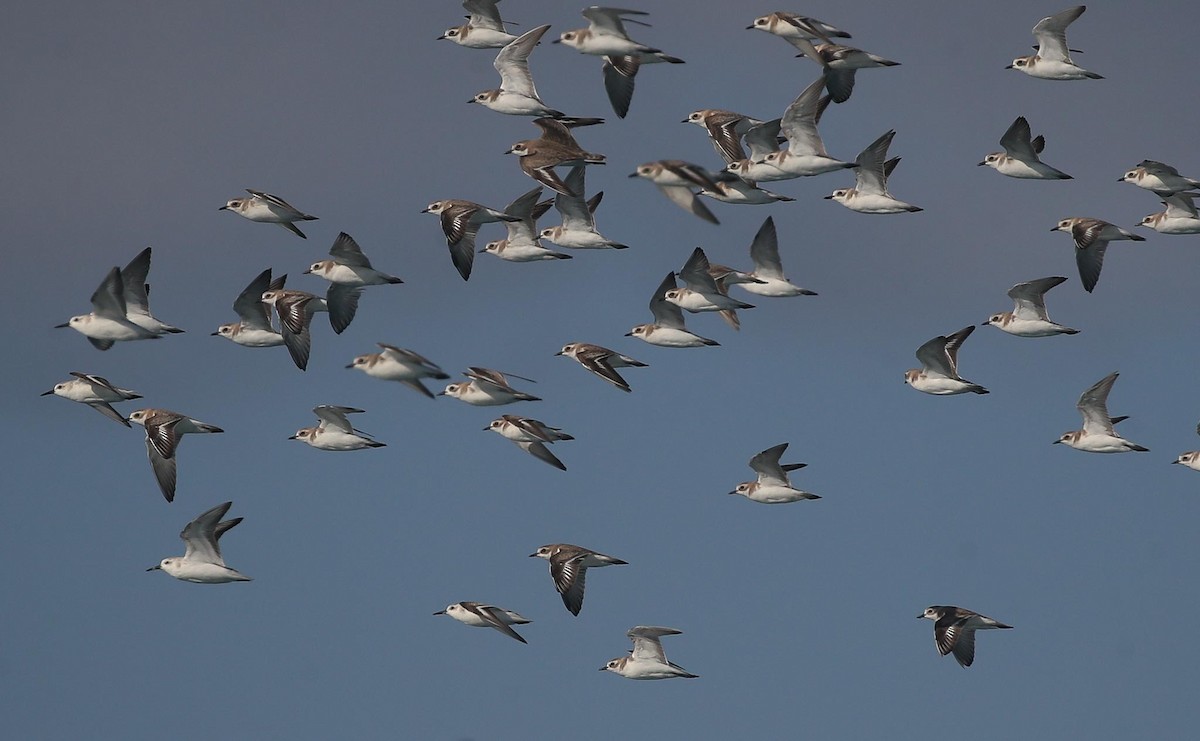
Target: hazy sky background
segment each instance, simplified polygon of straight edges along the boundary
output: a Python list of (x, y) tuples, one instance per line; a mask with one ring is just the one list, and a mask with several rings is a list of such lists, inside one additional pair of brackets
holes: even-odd
[[(553, 107), (610, 122), (578, 133), (580, 144), (610, 160), (588, 171), (588, 191), (605, 190), (598, 225), (628, 251), (576, 252), (572, 261), (512, 265), (481, 254), (468, 284), (453, 270), (430, 200), (462, 197), (500, 208), (533, 185), (504, 150), (535, 127), (464, 102), (497, 83), (492, 53), (434, 40), (463, 16), (458, 3), (28, 3), (9, 9), (0, 47), (6, 292), (9, 402), (0, 548), (1, 716), (12, 738), (723, 738), (1181, 738), (1193, 735), (1200, 648), (1182, 627), (1200, 607), (1194, 583), (1200, 475), (1169, 462), (1199, 445), (1196, 326), (1199, 237), (1145, 234), (1146, 243), (1114, 242), (1094, 295), (1079, 287), (1069, 236), (1048, 231), (1061, 217), (1091, 215), (1129, 228), (1160, 207), (1152, 194), (1116, 180), (1145, 157), (1197, 176), (1196, 2), (1094, 4), (1068, 33), (1079, 62), (1107, 80), (1043, 82), (1003, 68), (1032, 45), (1031, 26), (1062, 7), (1030, 2), (811, 3), (790, 7), (850, 30), (853, 44), (903, 64), (860, 73), (853, 98), (826, 111), (821, 130), (830, 153), (845, 160), (894, 127), (892, 193), (927, 210), (892, 216), (861, 216), (821, 197), (853, 181), (847, 172), (767, 186), (798, 200), (766, 207), (713, 205), (720, 227), (695, 219), (628, 174), (641, 162), (669, 157), (720, 165), (702, 130), (679, 121), (704, 106), (774, 118), (818, 73), (783, 40), (743, 28), (776, 6), (712, 1), (640, 3), (654, 28), (631, 27), (632, 36), (688, 61), (643, 69), (628, 120), (611, 115), (596, 59), (544, 42), (530, 59), (540, 94)], [(353, 326), (337, 337), (318, 316), (308, 373), (298, 372), (282, 348), (249, 350), (212, 336), (239, 291), (265, 266), (290, 275), (289, 286), (323, 292), (327, 284), (300, 274), (344, 230), (404, 285), (368, 288)], [(712, 315), (688, 315), (689, 326), (723, 346), (692, 350), (657, 349), (621, 335), (648, 319), (650, 292), (699, 245), (716, 261), (749, 268), (747, 245), (767, 214), (776, 218), (785, 270), (818, 298), (752, 299), (738, 334)], [(927, 397), (901, 383), (919, 344), (1011, 308), (1010, 285), (1051, 274), (1072, 279), (1049, 294), (1050, 316), (1082, 334), (1029, 340), (981, 327), (961, 350), (962, 375), (992, 389), (990, 396)], [(176, 502), (164, 504), (146, 460), (143, 437), (65, 399), (37, 396), (74, 370), (99, 374), (146, 397), (118, 408), (168, 407), (227, 430), (183, 440)], [(540, 402), (489, 409), (420, 395), (342, 367), (380, 341), (414, 349), (453, 373), (476, 364), (534, 377)], [(83, 312), (102, 276), (152, 244), (153, 313), (188, 333), (96, 352), (80, 334), (51, 327)], [(183, 550), (176, 533), (199, 513), (229, 498), (245, 521), (223, 540), (227, 562), (256, 581), (220, 586), (189, 585), (143, 569)], [(1117, 369), (1111, 413), (1133, 415), (1120, 431), (1153, 452), (1103, 457), (1050, 444), (1079, 425), (1078, 394)], [(809, 463), (793, 480), (824, 499), (772, 508), (727, 496), (757, 451), (790, 440), (786, 460)], [(1018, 114), (1047, 139), (1044, 160), (1077, 178), (1066, 182), (1017, 181), (976, 166)], [(669, 657), (701, 679), (636, 683), (596, 670), (630, 646), (624, 631), (641, 623), (682, 629), (664, 643)], [(576, 542), (630, 562), (592, 573), (582, 615), (568, 614), (534, 549), (547, 542)], [(929, 604), (960, 604), (1016, 626), (979, 635), (976, 665), (965, 671), (935, 651), (931, 623), (913, 619)], [(362, 407), (359, 423), (389, 447), (334, 455), (287, 440), (322, 402)], [(503, 412), (534, 416), (577, 437), (553, 448), (570, 470), (557, 472), (481, 427)], [(321, 220), (304, 225), (309, 240), (216, 209), (248, 187), (278, 194)], [(635, 390), (626, 395), (553, 353), (569, 340), (604, 344), (650, 364), (623, 373)], [(528, 646), (430, 613), (458, 600), (484, 600), (525, 614)], [(501, 11), (523, 30), (551, 22), (548, 39), (585, 24), (576, 7), (546, 0), (504, 0)], [(490, 224), (478, 244), (503, 235)]]

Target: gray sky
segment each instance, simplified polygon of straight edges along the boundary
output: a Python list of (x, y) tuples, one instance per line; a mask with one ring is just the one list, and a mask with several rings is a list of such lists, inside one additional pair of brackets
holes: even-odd
[[(469, 284), (453, 271), (436, 218), (419, 213), (430, 200), (462, 197), (500, 208), (532, 186), (505, 150), (535, 127), (464, 102), (497, 82), (492, 54), (433, 40), (463, 15), (458, 4), (180, 3), (26, 5), (11, 9), (0, 49), (5, 216), (9, 414), (0, 578), (4, 640), (0, 713), (14, 738), (235, 738), (657, 738), (920, 738), (952, 732), (981, 739), (1183, 737), (1192, 733), (1199, 650), (1176, 627), (1200, 602), (1184, 581), (1194, 563), (1200, 474), (1167, 463), (1197, 445), (1196, 236), (1113, 243), (1096, 293), (1081, 290), (1068, 236), (1048, 231), (1061, 217), (1090, 215), (1130, 228), (1159, 207), (1154, 196), (1116, 179), (1143, 157), (1165, 161), (1196, 177), (1195, 3), (1157, 3), (1153, 12), (1097, 2), (1069, 31), (1079, 62), (1108, 79), (1064, 84), (1032, 79), (1003, 67), (1029, 49), (1036, 20), (1062, 8), (1035, 3), (811, 4), (795, 8), (853, 32), (853, 44), (903, 64), (860, 73), (853, 98), (826, 111), (821, 130), (830, 153), (845, 160), (894, 127), (892, 193), (927, 211), (871, 218), (820, 198), (853, 179), (839, 173), (769, 186), (798, 200), (768, 207), (711, 206), (723, 223), (715, 228), (670, 205), (649, 183), (625, 178), (641, 162), (668, 157), (719, 166), (702, 130), (678, 122), (692, 110), (713, 106), (773, 118), (817, 75), (784, 41), (743, 28), (770, 8), (709, 0), (690, 4), (642, 3), (654, 28), (631, 27), (632, 36), (688, 61), (643, 69), (628, 120), (611, 116), (596, 59), (544, 42), (530, 59), (539, 90), (550, 106), (610, 123), (578, 132), (581, 145), (610, 159), (588, 173), (588, 191), (605, 190), (598, 226), (630, 248), (523, 266), (479, 255)], [(325, 290), (301, 271), (325, 254), (339, 230), (352, 234), (377, 266), (406, 282), (367, 290), (353, 326), (337, 337), (318, 319), (308, 373), (297, 372), (282, 349), (242, 349), (208, 334), (233, 318), (232, 299), (265, 266), (289, 274), (291, 287)], [(738, 334), (711, 315), (688, 316), (689, 326), (722, 347), (667, 351), (621, 336), (648, 318), (649, 293), (699, 245), (716, 261), (748, 268), (747, 245), (766, 215), (776, 217), (786, 272), (818, 298), (752, 300)], [(989, 396), (933, 398), (901, 383), (920, 343), (1010, 308), (1010, 285), (1051, 274), (1071, 277), (1048, 296), (1051, 315), (1082, 334), (1029, 341), (981, 327), (961, 350), (961, 373), (993, 390)], [(142, 437), (66, 400), (36, 396), (78, 369), (143, 393), (144, 405), (177, 409), (228, 431), (183, 441), (176, 502), (164, 504), (146, 461)], [(342, 368), (380, 341), (415, 349), (453, 373), (478, 364), (535, 378), (540, 403), (489, 410), (420, 395)], [(50, 328), (81, 312), (105, 272), (153, 245), (153, 311), (188, 333), (96, 352), (77, 333)], [(175, 535), (195, 515), (228, 498), (245, 521), (223, 540), (227, 561), (256, 581), (210, 588), (143, 570), (184, 547)], [(1115, 369), (1111, 413), (1133, 415), (1120, 430), (1152, 453), (1090, 456), (1049, 444), (1078, 425), (1077, 395)], [(790, 440), (787, 460), (809, 463), (793, 480), (824, 499), (772, 508), (729, 496), (754, 452)], [(623, 633), (634, 624), (670, 625), (685, 632), (664, 642), (669, 657), (702, 679), (646, 684), (596, 671), (630, 644)], [(975, 166), (1018, 114), (1048, 139), (1044, 159), (1076, 177), (1070, 182), (1021, 182)], [(563, 540), (624, 558), (631, 565), (593, 572), (581, 616), (565, 612), (535, 548)], [(937, 653), (920, 612), (928, 604), (961, 604), (1017, 627), (979, 635), (976, 665), (965, 671)], [(286, 440), (321, 402), (366, 408), (359, 423), (389, 447), (335, 455)], [(554, 448), (569, 470), (555, 471), (481, 428), (502, 412), (535, 416), (577, 437)], [(321, 220), (305, 224), (308, 240), (216, 210), (248, 186), (278, 194)], [(552, 353), (571, 340), (604, 344), (650, 364), (624, 373), (635, 391), (625, 395)], [(525, 645), (430, 614), (459, 599), (491, 602), (529, 616)], [(523, 30), (551, 22), (548, 38), (585, 24), (574, 8), (546, 0), (505, 0), (501, 10)]]

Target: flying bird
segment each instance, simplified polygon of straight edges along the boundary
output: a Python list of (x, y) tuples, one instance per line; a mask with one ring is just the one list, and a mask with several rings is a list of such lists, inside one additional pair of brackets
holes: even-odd
[(757, 473), (757, 480), (739, 483), (729, 494), (742, 496), (751, 501), (768, 504), (788, 503), (822, 498), (817, 495), (796, 488), (791, 484), (788, 473), (806, 466), (806, 464), (781, 464), (781, 458), (790, 443), (784, 442), (760, 452), (751, 458), (748, 465)]
[(252, 197), (232, 199), (217, 210), (228, 210), (252, 221), (266, 223), (275, 223), (302, 238), (308, 238), (293, 222), (315, 220), (319, 217), (303, 213), (278, 196), (251, 189), (245, 189)]
[(935, 642), (939, 652), (943, 656), (953, 652), (955, 659), (964, 668), (972, 665), (975, 652), (975, 634), (976, 630), (1001, 629), (1010, 629), (1014, 627), (967, 609), (954, 606), (935, 605), (926, 608), (923, 613), (916, 617), (933, 620)]
[(578, 342), (567, 344), (554, 355), (568, 357), (575, 360), (586, 370), (626, 392), (630, 392), (631, 388), (615, 369), (625, 367), (648, 367), (646, 364), (612, 350), (595, 344)]
[(636, 626), (628, 631), (627, 635), (633, 642), (633, 648), (627, 656), (618, 657), (607, 662), (599, 671), (610, 671), (626, 678), (638, 680), (649, 680), (679, 678), (698, 678), (681, 667), (667, 660), (660, 639), (664, 636), (682, 634), (678, 629), (650, 626)]
[(1081, 280), (1086, 291), (1092, 292), (1098, 281), (1109, 241), (1121, 240), (1145, 241), (1145, 238), (1105, 221), (1089, 217), (1074, 217), (1061, 220), (1051, 231), (1062, 231), (1070, 234), (1074, 240), (1076, 261)]
[(312, 410), (321, 421), (314, 427), (302, 428), (288, 438), (301, 441), (316, 449), (330, 451), (344, 451), (382, 447), (386, 445), (375, 440), (368, 434), (354, 428), (348, 418), (349, 414), (364, 413), (363, 409), (331, 405), (319, 405)]
[(1062, 443), (1079, 451), (1100, 453), (1148, 452), (1148, 448), (1136, 444), (1123, 438), (1115, 432), (1114, 425), (1126, 417), (1111, 418), (1107, 409), (1107, 398), (1119, 374), (1115, 372), (1103, 378), (1087, 390), (1080, 396), (1077, 407), (1083, 418), (1083, 429), (1064, 433), (1054, 444)]
[(459, 622), (471, 627), (490, 627), (510, 637), (523, 643), (528, 643), (525, 639), (509, 626), (527, 624), (531, 622), (516, 612), (478, 602), (465, 601), (448, 605), (444, 610), (436, 611), (433, 615), (448, 615)]
[(461, 46), (478, 49), (502, 48), (518, 38), (506, 32), (497, 7), (498, 0), (464, 0), (463, 7), (468, 11), (467, 23), (446, 30), (437, 40), (450, 40)]
[(127, 315), (127, 307), (121, 270), (117, 267), (113, 267), (90, 298), (93, 310), (90, 314), (73, 316), (65, 323), (56, 325), (55, 328), (72, 328), (84, 335), (95, 348), (102, 351), (108, 350), (115, 342), (151, 339), (158, 339), (161, 335), (132, 322)]
[(1074, 335), (1080, 331), (1053, 322), (1049, 319), (1045, 303), (1045, 292), (1066, 281), (1066, 277), (1054, 276), (1016, 284), (1006, 294), (1016, 302), (1013, 311), (994, 314), (982, 326), (991, 325), (1007, 333), (1020, 337), (1044, 337), (1062, 334)]
[(933, 395), (955, 395), (969, 392), (977, 394), (988, 394), (988, 390), (980, 385), (962, 378), (957, 371), (957, 357), (960, 347), (975, 329), (975, 325), (969, 325), (951, 335), (935, 337), (920, 346), (916, 352), (916, 357), (922, 364), (922, 368), (908, 370), (905, 374), (905, 381), (915, 389)]
[(197, 583), (213, 584), (253, 580), (236, 570), (226, 566), (221, 553), (219, 541), (223, 534), (242, 522), (242, 517), (221, 521), (233, 503), (226, 502), (203, 513), (187, 524), (180, 534), (186, 545), (185, 554), (181, 557), (170, 557), (162, 559), (159, 564), (151, 567), (146, 571), (161, 570), (177, 579)]
[(439, 216), (453, 264), (464, 281), (469, 280), (475, 255), (475, 238), (481, 224), (502, 221), (518, 221), (519, 217), (514, 217), (471, 201), (456, 199), (433, 201), (421, 213), (431, 213)]
[(284, 337), (273, 326), (271, 318), (271, 305), (263, 301), (263, 295), (269, 291), (282, 291), (286, 281), (286, 274), (272, 280), (272, 270), (268, 267), (252, 280), (234, 301), (233, 308), (240, 318), (238, 322), (220, 325), (212, 335), (224, 337), (239, 345), (247, 347), (270, 347), (284, 344)]
[(990, 153), (977, 165), (991, 167), (1002, 174), (1010, 177), (1024, 179), (1055, 180), (1073, 179), (1069, 175), (1040, 161), (1039, 156), (1045, 145), (1045, 138), (1041, 135), (1032, 139), (1030, 126), (1024, 116), (1018, 116), (1006, 131), (999, 141), (1005, 152)]
[(582, 608), (584, 596), (587, 569), (616, 565), (627, 565), (626, 561), (575, 545), (564, 543), (555, 543), (541, 546), (529, 556), (548, 560), (550, 574), (566, 608), (574, 615), (578, 616)]
[(101, 376), (72, 371), (73, 380), (56, 384), (41, 396), (55, 395), (87, 405), (109, 418), (129, 427), (129, 422), (111, 406), (112, 403), (141, 398), (141, 394), (118, 387)]
[(176, 452), (184, 434), (223, 433), (223, 429), (166, 409), (147, 408), (132, 412), (128, 417), (129, 421), (143, 426), (145, 430), (147, 454), (154, 474), (161, 491), (167, 502), (172, 502), (175, 496), (177, 475)]
[(1086, 6), (1073, 7), (1042, 19), (1033, 28), (1032, 32), (1038, 43), (1036, 55), (1015, 58), (1007, 69), (1015, 69), (1034, 77), (1055, 80), (1104, 79), (1100, 75), (1077, 66), (1070, 57), (1066, 36), (1066, 28), (1084, 13)]
[(369, 376), (383, 380), (397, 381), (421, 393), (431, 399), (435, 398), (434, 394), (420, 382), (422, 378), (445, 379), (451, 378), (440, 367), (414, 351), (383, 343), (377, 343), (383, 352), (367, 354), (355, 357), (346, 367), (361, 370)]
[(860, 153), (856, 159), (856, 183), (854, 188), (837, 190), (824, 198), (833, 200), (855, 211), (871, 214), (890, 214), (902, 212), (917, 212), (923, 209), (894, 198), (887, 190), (887, 180), (901, 158), (887, 159), (887, 153), (896, 131), (889, 130)]

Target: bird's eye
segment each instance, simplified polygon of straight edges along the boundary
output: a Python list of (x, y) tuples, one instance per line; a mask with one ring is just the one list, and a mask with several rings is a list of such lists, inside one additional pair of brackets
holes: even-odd
[(1128, 179), (1136, 178), (1136, 172), (1132, 171), (1125, 173), (1125, 178)]
[(570, 40), (574, 38), (575, 34), (573, 33), (566, 33), (563, 35), (563, 39), (568, 40)]

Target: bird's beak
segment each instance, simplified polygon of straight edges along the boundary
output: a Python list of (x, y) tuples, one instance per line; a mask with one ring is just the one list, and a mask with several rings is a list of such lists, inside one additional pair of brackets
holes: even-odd
[(1051, 444), (1058, 444), (1062, 442), (1062, 440), (1056, 440)]
[(287, 439), (291, 440), (295, 440), (298, 439), (296, 435), (291, 435), (293, 436), (289, 436)]
[(432, 614), (435, 615), (441, 615), (446, 614), (445, 611), (446, 610), (441, 610), (434, 613)]
[(1171, 462), (1173, 464), (1177, 464), (1181, 462), (1178, 459)]
[(354, 363), (343, 366), (348, 369), (350, 369), (354, 367)]
[(53, 388), (40, 394), (40, 396), (52, 395), (54, 392)]
[(628, 332), (623, 335), (627, 337), (634, 335), (633, 334), (632, 332)]
[(487, 248), (485, 247), (478, 250), (477, 249), (477, 254), (483, 254), (487, 252)]
[(157, 564), (145, 570), (147, 571), (147, 572), (155, 570), (161, 570), (161, 564)]
[(54, 328), (67, 328), (70, 326), (69, 323), (62, 323), (64, 324), (55, 325)]
[(218, 336), (220, 333), (217, 331), (215, 331), (210, 333), (210, 336)]
[(828, 196), (824, 196), (823, 199), (828, 200), (829, 200), (833, 199), (833, 195), (826, 195)]
[(561, 43), (561, 39), (555, 39), (550, 42), (556, 44)]
[(471, 99), (467, 101), (466, 102), (470, 104), (476, 102), (474, 98)]
[(563, 355), (563, 351), (559, 351), (553, 354), (556, 356), (560, 356)]
[(1124, 177), (1117, 179), (1117, 182), (1125, 182), (1125, 181)]
[(1055, 231), (1059, 231), (1059, 227), (1056, 226), (1050, 230), (1051, 232)]
[(536, 557), (537, 555), (537, 553), (533, 553), (529, 554), (529, 557)]
[(755, 30), (755, 26), (751, 25), (746, 27), (746, 30)]
[(1008, 65), (1003, 69), (1012, 69), (1014, 68), (1012, 64)]
[(688, 123), (689, 121), (690, 120), (686, 118), (682, 120), (681, 119), (681, 123)]
[(303, 271), (302, 274), (311, 274), (312, 272), (312, 270), (311, 269), (307, 269)]
[(638, 173), (636, 171), (634, 172), (629, 174), (627, 177), (631, 178), (638, 177)]
[(490, 430), (490, 426), (485, 426), (487, 427), (481, 428), (483, 431), (487, 431)]
[(607, 669), (607, 665), (599, 668), (599, 671), (606, 671)]
[(436, 393), (435, 396), (442, 396), (446, 395), (446, 392), (444, 390)]
[(736, 490), (732, 491), (726, 493), (729, 495), (733, 495), (737, 494)]
[(987, 164), (985, 161), (982, 161), (978, 163), (977, 166), (983, 166)]
[(422, 213), (429, 213), (429, 209), (428, 208), (424, 208), (419, 212)]
[(218, 210), (227, 210), (229, 206), (225, 205), (218, 208)]
[(922, 614), (915, 616), (919, 619), (923, 618), (925, 616)]

